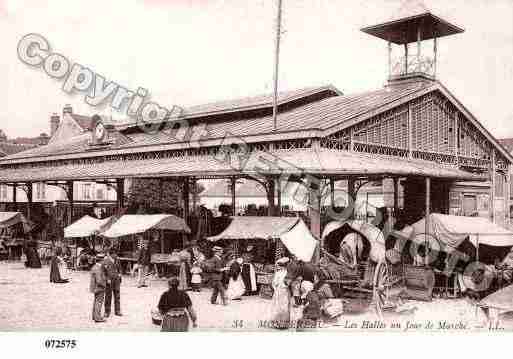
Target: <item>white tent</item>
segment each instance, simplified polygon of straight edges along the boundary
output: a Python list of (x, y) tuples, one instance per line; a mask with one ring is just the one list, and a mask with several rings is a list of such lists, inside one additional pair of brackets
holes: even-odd
[(312, 259), (318, 241), (313, 236), (304, 222), (299, 217), (275, 217), (235, 216), (230, 224), (221, 234), (208, 238), (209, 241), (215, 242), (219, 240), (258, 239), (266, 240), (273, 239), (280, 239), (287, 249), (295, 256), (299, 259), (308, 262)]
[(155, 215), (124, 215), (104, 232), (100, 234), (105, 237), (112, 238), (116, 238), (130, 235), (143, 233), (151, 229), (170, 230), (180, 232), (190, 233), (190, 229), (182, 218), (173, 215), (163, 214), (159, 214)]
[(64, 238), (80, 238), (89, 237), (98, 234), (102, 229), (106, 225), (107, 225), (111, 218), (107, 218), (102, 220), (91, 217), (87, 215), (80, 219), (69, 226), (64, 228)]
[[(429, 216), (429, 236), (437, 239), (450, 248), (455, 249), (468, 237), (471, 243), (477, 247), (477, 244), (498, 247), (509, 247), (513, 246), (513, 232), (507, 230), (495, 224), (486, 218), (478, 217), (472, 217), (456, 216), (434, 213)], [(425, 241), (426, 223), (424, 218), (412, 225), (413, 231), (411, 239), (419, 243)]]
[(316, 247), (318, 242), (312, 234), (306, 225), (302, 220), (299, 220), (295, 226), (287, 232), (283, 233), (280, 237), (280, 239), (287, 249), (299, 259), (303, 261), (307, 262), (311, 261)]

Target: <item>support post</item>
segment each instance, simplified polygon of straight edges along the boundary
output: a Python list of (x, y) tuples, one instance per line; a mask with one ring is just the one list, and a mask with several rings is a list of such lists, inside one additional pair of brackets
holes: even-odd
[(394, 202), (394, 217), (396, 218), (399, 208), (398, 187), (398, 178), (396, 177), (393, 178)]
[(195, 213), (196, 211), (198, 195), (197, 190), (197, 180), (196, 178), (192, 178), (191, 180), (192, 190), (192, 201), (193, 199), (192, 208), (192, 212)]
[(320, 239), (321, 235), (321, 206), (320, 191), (320, 187), (319, 183), (307, 183), (308, 192), (309, 208), (310, 228), (311, 232), (316, 238)]
[(496, 179), (496, 175), (495, 150), (492, 150), (492, 154), (491, 183), (490, 193), (491, 207), (491, 219), (495, 224), (495, 193)]
[(72, 224), (73, 220), (74, 208), (74, 182), (72, 181), (68, 181), (67, 184), (68, 193), (67, 194), (69, 206), (68, 223), (68, 225)]
[(267, 183), (268, 183), (267, 187), (268, 203), (268, 216), (275, 216), (275, 190), (276, 192), (274, 179), (268, 179)]
[(27, 197), (27, 219), (31, 219), (31, 213), (33, 201), (33, 184), (30, 182), (29, 181), (26, 185), (27, 189), (26, 193)]
[(160, 207), (162, 208), (163, 200), (164, 182), (161, 178), (158, 180), (159, 188), (159, 193), (158, 202)]
[(230, 179), (231, 195), (231, 205), (232, 215), (235, 216), (236, 216), (236, 179), (237, 178), (233, 177)]
[(333, 178), (330, 178), (329, 182), (330, 184), (330, 194), (331, 206), (333, 210), (335, 207), (335, 182)]
[(459, 146), (458, 148), (459, 139), (458, 135), (459, 131), (459, 116), (457, 110), (455, 114), (454, 129), (454, 151), (456, 166), (459, 166)]
[(281, 179), (279, 176), (276, 180), (277, 194), (277, 215), (281, 217), (282, 215), (282, 192)]
[(183, 211), (184, 219), (187, 223), (188, 220), (189, 214), (189, 196), (190, 192), (189, 183), (189, 178), (187, 177), (183, 179)]
[(125, 188), (125, 184), (124, 179), (116, 179), (116, 197), (117, 201), (118, 211), (120, 211), (124, 208), (125, 204), (124, 202)]
[(349, 214), (348, 219), (354, 219), (354, 211), (356, 203), (355, 181), (355, 180), (351, 178), (351, 179), (348, 180), (348, 191), (347, 189), (348, 197), (348, 206), (350, 206), (350, 210)]
[(429, 264), (428, 248), (428, 244), (430, 229), (430, 215), (431, 193), (431, 178), (427, 177), (426, 176), (425, 183), (426, 191), (425, 214), (425, 241), (424, 245), (425, 253), (424, 252), (425, 260), (425, 265), (428, 266)]
[(413, 155), (413, 115), (412, 106), (410, 102), (408, 105), (408, 158), (412, 159)]
[(17, 185), (15, 182), (12, 186), (13, 193), (12, 198), (13, 198), (13, 202), (16, 206), (17, 208)]
[(506, 170), (505, 177), (506, 177), (505, 186), (505, 196), (504, 200), (505, 204), (505, 222), (506, 226), (509, 226), (511, 221), (510, 207), (511, 195), (511, 165), (508, 163)]

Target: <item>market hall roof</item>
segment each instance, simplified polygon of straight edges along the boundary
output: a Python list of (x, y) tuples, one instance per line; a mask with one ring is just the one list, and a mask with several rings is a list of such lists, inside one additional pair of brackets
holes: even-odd
[[(259, 96), (257, 100), (230, 101), (235, 107), (251, 103), (252, 107), (265, 106), (245, 113), (247, 106), (238, 113), (232, 113), (224, 101), (222, 105), (210, 105), (202, 108), (210, 113), (216, 108), (229, 116), (220, 120), (196, 112), (187, 129), (191, 135), (188, 141), (184, 141), (184, 132), (167, 129), (154, 133), (145, 133), (134, 124), (124, 124), (112, 133), (116, 138), (113, 144), (104, 148), (90, 148), (90, 132), (85, 132), (72, 138), (52, 142), (48, 145), (22, 152), (2, 159), (0, 164), (33, 162), (95, 157), (110, 155), (182, 149), (189, 147), (191, 140), (197, 148), (219, 145), (220, 140), (230, 137), (240, 138), (249, 143), (254, 142), (319, 137), (324, 137), (360, 122), (405, 102), (433, 91), (439, 91), (448, 98), (482, 131), (489, 141), (495, 144), (504, 155), (511, 160), (511, 155), (493, 137), (449, 92), (443, 85), (436, 81), (423, 81), (401, 84), (393, 84), (377, 90), (351, 95), (338, 95), (339, 91), (330, 86), (282, 94), (281, 103), (291, 107), (280, 109), (277, 119), (277, 131), (273, 130), (272, 106), (265, 112), (266, 96)], [(300, 105), (292, 106), (289, 101), (301, 101)], [(185, 110), (186, 116), (191, 116), (192, 112)]]
[(385, 176), (426, 176), (440, 178), (466, 180), (484, 180), (483, 176), (460, 170), (454, 167), (442, 165), (435, 162), (345, 151), (309, 148), (311, 149), (281, 150), (269, 152), (252, 151), (247, 158), (241, 158), (236, 154), (229, 158), (220, 158), (214, 155), (170, 157), (156, 157), (123, 161), (119, 160), (111, 161), (101, 159), (97, 162), (68, 161), (61, 165), (49, 166), (43, 163), (39, 167), (37, 164), (22, 168), (3, 168), (0, 172), (0, 182), (26, 182), (105, 179), (112, 178), (148, 178), (194, 176), (200, 177), (231, 176), (245, 175), (249, 176), (290, 174), (298, 176), (308, 174), (319, 176), (366, 176), (379, 178)]
[[(325, 137), (429, 93), (438, 91), (446, 98), (511, 162), (512, 157), (454, 96), (439, 81), (417, 81), (413, 82), (390, 83), (383, 88), (354, 95), (342, 95), (332, 86), (282, 93), (276, 131), (273, 130), (272, 105), (265, 96), (228, 102), (239, 110), (233, 113), (227, 102), (205, 106), (195, 112), (186, 110), (189, 137), (185, 140), (183, 134), (176, 134), (172, 128), (166, 128), (155, 133), (144, 133), (136, 124), (125, 124), (108, 133), (112, 140), (108, 146), (91, 147), (91, 131), (87, 131), (66, 140), (53, 141), (49, 144), (3, 158), (0, 162), (1, 170), (0, 181), (8, 182), (42, 180), (102, 178), (173, 175), (170, 170), (198, 175), (202, 172), (212, 174), (216, 171), (233, 174), (233, 171), (207, 159), (200, 157), (190, 159), (188, 164), (175, 159), (166, 159), (168, 152), (219, 146), (242, 140), (247, 143), (319, 138)], [(438, 172), (442, 177), (466, 179), (475, 178), (466, 172), (447, 169), (423, 172), (417, 168), (403, 171), (395, 165), (390, 167), (372, 169), (372, 173), (390, 173), (391, 169), (403, 174), (434, 175)], [(105, 157), (118, 156), (140, 156), (161, 153), (158, 160), (146, 159), (141, 162), (131, 160), (129, 169), (122, 163), (116, 164), (114, 160), (103, 163)], [(318, 173), (351, 174), (355, 168), (350, 168), (344, 172), (345, 164), (334, 169), (329, 164), (321, 167), (309, 166)], [(305, 151), (296, 150), (297, 156), (292, 163), (300, 168)], [(37, 170), (13, 168), (23, 164), (28, 164)], [(344, 158), (355, 158), (364, 154), (339, 154)], [(98, 162), (93, 167), (86, 164), (89, 160)], [(390, 164), (405, 160), (388, 159)], [(360, 166), (359, 173), (365, 172), (365, 166)], [(429, 169), (429, 161), (422, 165)], [(201, 162), (201, 166), (195, 166), (196, 162)]]

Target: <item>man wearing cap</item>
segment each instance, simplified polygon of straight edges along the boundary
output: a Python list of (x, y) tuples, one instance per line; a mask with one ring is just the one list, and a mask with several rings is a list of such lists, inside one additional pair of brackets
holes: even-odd
[(216, 304), (218, 295), (221, 295), (222, 304), (225, 305), (227, 304), (225, 294), (225, 289), (222, 283), (223, 271), (224, 266), (221, 258), (223, 250), (221, 247), (216, 246), (212, 248), (214, 253), (213, 257), (208, 260), (208, 264), (207, 270), (210, 274), (210, 278), (212, 285), (213, 290), (211, 300), (211, 304)]
[(92, 315), (93, 320), (98, 323), (106, 321), (102, 314), (102, 309), (105, 297), (106, 285), (106, 279), (105, 270), (102, 262), (104, 258), (104, 254), (98, 253), (95, 259), (95, 263), (91, 270), (90, 275), (90, 292), (94, 294), (93, 310)]

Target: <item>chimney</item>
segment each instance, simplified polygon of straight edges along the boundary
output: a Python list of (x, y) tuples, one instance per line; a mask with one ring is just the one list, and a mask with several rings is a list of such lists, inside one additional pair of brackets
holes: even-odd
[(72, 108), (70, 104), (66, 104), (63, 109), (63, 114), (70, 113), (68, 114), (72, 114), (73, 113)]
[(49, 141), (50, 138), (49, 137), (46, 133), (41, 133), (39, 137), (39, 139), (40, 143), (38, 143), (42, 146), (43, 145), (47, 145)]
[(53, 113), (50, 118), (50, 137), (53, 137), (57, 130), (59, 126), (60, 122), (60, 118), (58, 114), (54, 113)]

